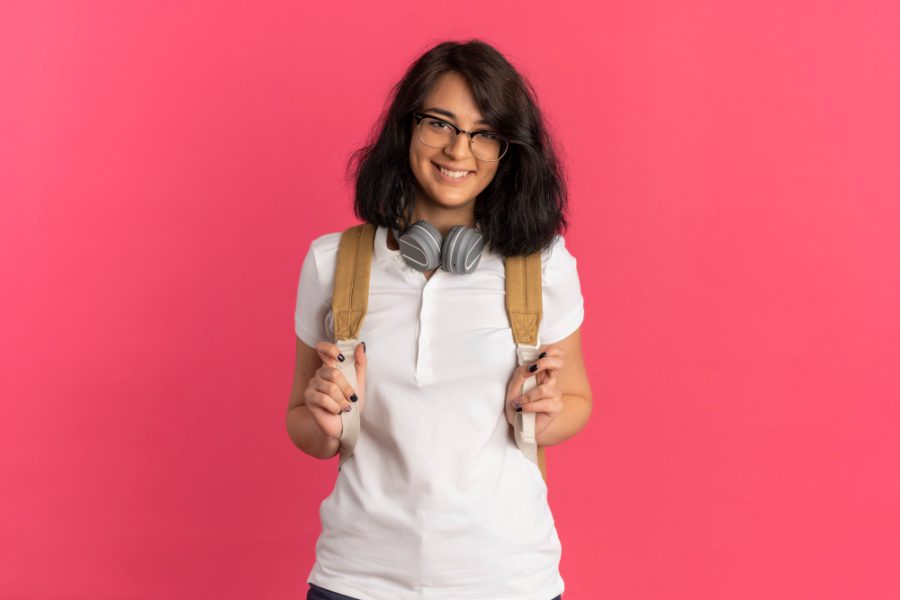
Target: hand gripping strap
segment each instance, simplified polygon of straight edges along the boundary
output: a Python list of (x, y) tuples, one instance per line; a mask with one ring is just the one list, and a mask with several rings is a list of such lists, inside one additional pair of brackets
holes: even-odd
[[(515, 424), (514, 429), (516, 444), (529, 460), (538, 465), (538, 449), (535, 431), (535, 413), (517, 412), (515, 416)], [(516, 349), (518, 366), (520, 366), (536, 359), (539, 353), (537, 345), (518, 344)], [(532, 375), (526, 379), (519, 393), (523, 394), (537, 386), (536, 376)], [(542, 468), (542, 474), (546, 478)]]
[[(371, 224), (365, 223), (347, 229), (343, 232), (339, 243), (336, 266), (332, 308), (336, 344), (346, 360), (338, 363), (338, 367), (351, 386), (355, 389), (357, 384), (355, 360), (355, 349), (359, 342), (358, 337), (367, 309), (370, 273), (374, 243), (375, 228)], [(350, 412), (341, 413), (342, 427), (340, 452), (339, 470), (352, 455), (358, 438), (360, 427), (360, 408), (355, 403)]]
[[(506, 257), (505, 262), (506, 302), (507, 312), (514, 338), (517, 345), (517, 362), (520, 366), (537, 358), (540, 345), (538, 335), (542, 311), (541, 254), (537, 252), (527, 256)], [(516, 444), (529, 460), (537, 464), (545, 481), (547, 477), (544, 448), (537, 445), (535, 429), (535, 413), (516, 412), (514, 430)], [(529, 391), (537, 385), (536, 375), (532, 375), (523, 384), (521, 394)]]

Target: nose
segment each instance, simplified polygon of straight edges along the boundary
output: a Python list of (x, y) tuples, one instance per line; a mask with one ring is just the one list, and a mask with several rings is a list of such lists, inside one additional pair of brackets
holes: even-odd
[(456, 135), (453, 143), (444, 149), (444, 151), (447, 155), (452, 157), (457, 160), (471, 154), (470, 139), (468, 135), (464, 133), (460, 133)]

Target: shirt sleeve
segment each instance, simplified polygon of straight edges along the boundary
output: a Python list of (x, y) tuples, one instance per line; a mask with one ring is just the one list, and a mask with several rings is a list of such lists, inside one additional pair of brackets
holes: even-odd
[(307, 345), (314, 348), (317, 343), (322, 340), (330, 340), (326, 326), (326, 317), (330, 313), (331, 299), (325, 292), (320, 280), (315, 247), (315, 239), (310, 245), (302, 265), (300, 274), (295, 311), (295, 333)]
[(558, 342), (571, 334), (581, 325), (584, 315), (584, 305), (577, 268), (576, 258), (566, 249), (564, 236), (557, 235), (546, 254), (542, 267), (542, 285), (543, 291), (541, 324), (539, 330), (539, 340), (542, 345)]

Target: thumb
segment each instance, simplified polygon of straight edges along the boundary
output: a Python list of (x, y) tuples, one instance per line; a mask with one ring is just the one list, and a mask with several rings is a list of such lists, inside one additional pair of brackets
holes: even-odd
[(366, 379), (366, 373), (367, 359), (365, 349), (365, 342), (360, 342), (355, 349), (355, 363), (357, 382), (357, 388), (363, 390), (365, 389)]

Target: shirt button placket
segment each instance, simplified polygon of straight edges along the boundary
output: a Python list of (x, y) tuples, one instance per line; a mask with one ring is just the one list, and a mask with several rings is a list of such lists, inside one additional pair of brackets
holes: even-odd
[(420, 380), (430, 378), (433, 372), (431, 362), (432, 312), (430, 298), (432, 293), (426, 285), (422, 291), (419, 321), (418, 359), (417, 376)]

